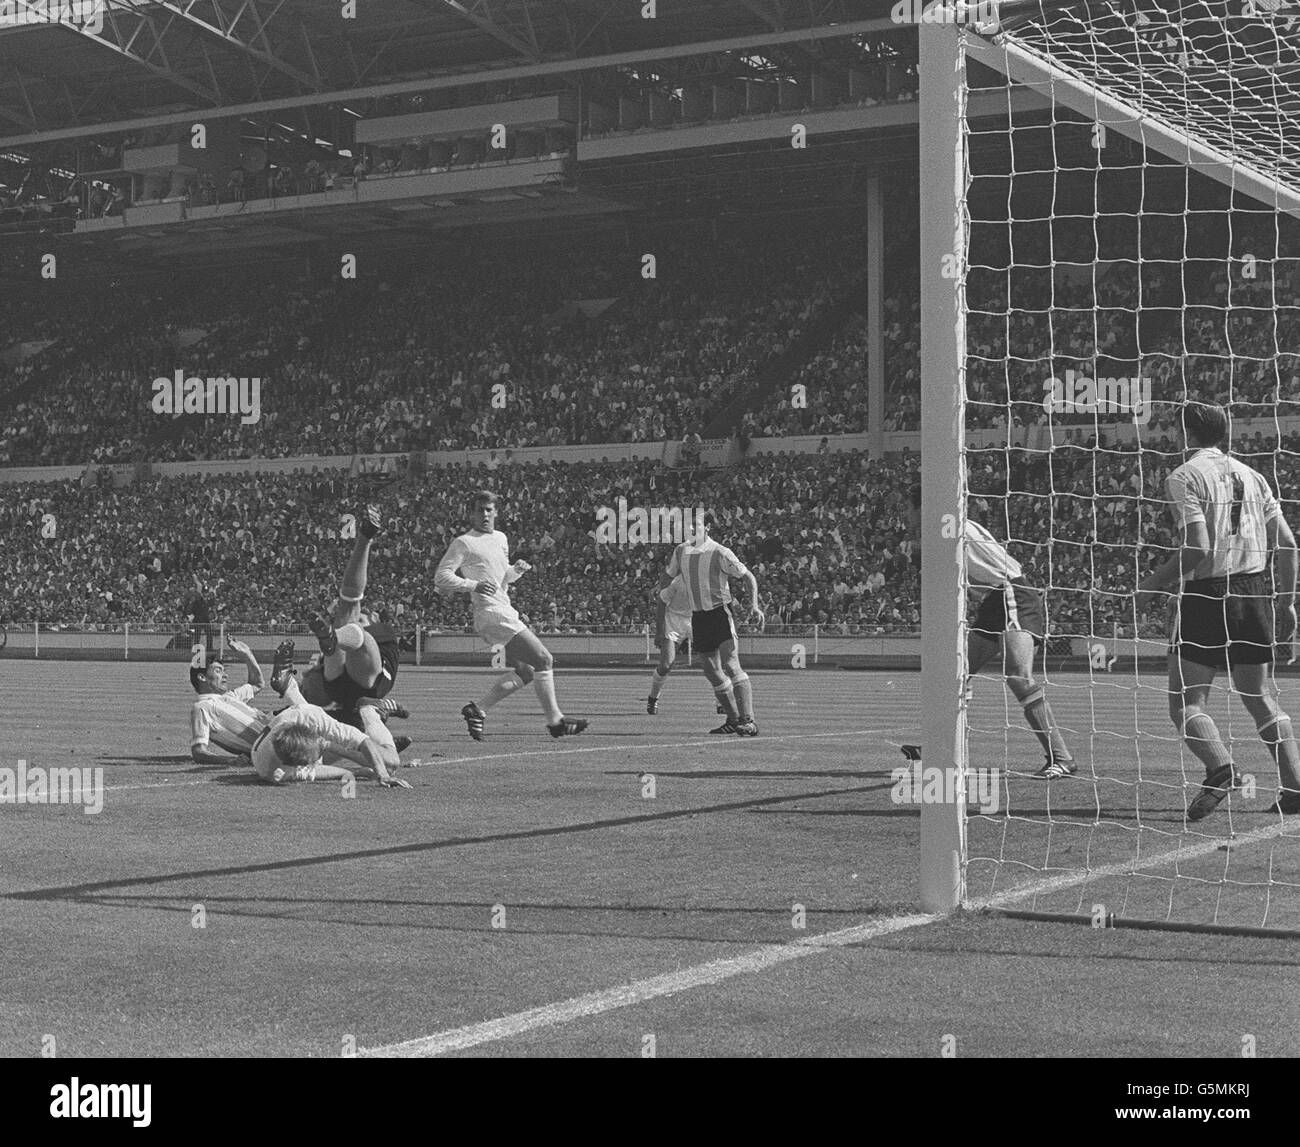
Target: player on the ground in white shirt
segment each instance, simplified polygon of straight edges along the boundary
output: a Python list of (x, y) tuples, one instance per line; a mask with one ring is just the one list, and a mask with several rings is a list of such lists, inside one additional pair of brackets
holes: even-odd
[[(243, 661), (247, 668), (247, 684), (230, 688), (227, 666), (218, 658), (211, 659), (204, 667), (192, 666), (190, 670), (191, 683), (198, 695), (191, 707), (191, 757), (198, 764), (232, 766), (247, 765), (253, 742), (266, 724), (266, 716), (249, 704), (265, 684), (262, 671), (249, 645), (228, 636), (227, 647)], [(213, 744), (232, 756), (212, 751)]]
[(653, 715), (657, 714), (658, 700), (675, 660), (679, 647), (691, 634), (691, 599), (680, 575), (673, 579), (667, 588), (657, 589), (655, 595), (656, 622), (655, 643), (659, 650), (659, 661), (653, 673), (646, 713)]
[(436, 568), (435, 588), (447, 597), (461, 591), (472, 595), (475, 631), (491, 646), (502, 645), (512, 671), (497, 681), (480, 701), (467, 704), (461, 711), (472, 739), (483, 741), (486, 711), (532, 680), (544, 713), (548, 731), (553, 738), (579, 734), (588, 727), (588, 720), (565, 718), (556, 700), (552, 655), (522, 619), (510, 601), (506, 588), (532, 568), (526, 561), (509, 562), (507, 535), (495, 529), (498, 497), (490, 491), (479, 490), (470, 497), (470, 531), (455, 538)]
[[(248, 665), (249, 684), (228, 689), (229, 676), (227, 666), (217, 657), (202, 669), (191, 667), (191, 682), (199, 695), (191, 707), (191, 757), (199, 764), (232, 766), (249, 766), (254, 743), (270, 724), (270, 716), (250, 704), (264, 683), (262, 672), (251, 649), (244, 643), (228, 637), (226, 645)], [(292, 667), (294, 644), (285, 640), (277, 650), (274, 664), (277, 673)], [(296, 680), (289, 677), (286, 687), (277, 691), (294, 707), (307, 705)], [(383, 702), (365, 699), (360, 712), (344, 719), (358, 721), (364, 726), (371, 716), (363, 710), (370, 705), (382, 711)], [(394, 749), (399, 752), (410, 743), (408, 737), (394, 738)], [(211, 751), (213, 744), (234, 755), (226, 756)], [(329, 763), (340, 763), (328, 754)]]
[[(1165, 486), (1181, 542), (1181, 548), (1138, 586), (1138, 604), (1163, 591), (1172, 591), (1168, 686), (1170, 717), (1191, 751), (1206, 767), (1200, 791), (1187, 805), (1187, 820), (1198, 821), (1211, 813), (1231, 791), (1240, 787), (1241, 777), (1208, 709), (1211, 688), (1219, 670), (1225, 669), (1279, 771), (1280, 789), (1274, 813), (1300, 814), (1300, 755), (1289, 717), (1280, 707), (1273, 669), (1275, 643), (1286, 647), (1288, 660), (1295, 660), (1297, 563), (1296, 540), (1264, 476), (1222, 450), (1229, 438), (1228, 416), (1220, 405), (1190, 402), (1183, 406), (1179, 427), (1187, 458), (1168, 478)], [(1268, 568), (1274, 552), (1273, 585), (1269, 587)]]
[(690, 602), (693, 647), (704, 657), (704, 672), (726, 714), (725, 723), (709, 732), (753, 737), (758, 735), (753, 709), (752, 688), (749, 676), (740, 665), (729, 578), (744, 578), (750, 592), (750, 614), (763, 628), (766, 619), (760, 605), (756, 577), (732, 551), (709, 536), (707, 522), (703, 527), (703, 535), (677, 546), (658, 587), (665, 590), (679, 574)]
[[(400, 761), (389, 740), (385, 745), (360, 730), (340, 723), (319, 707), (304, 703), (292, 705), (273, 717), (253, 745), (251, 756), (253, 769), (260, 779), (271, 784), (351, 779), (356, 776), (372, 777), (385, 787), (410, 789), (409, 783), (390, 774), (389, 770), (400, 767)], [(271, 682), (273, 689), (285, 696), (295, 689), (291, 642), (287, 658), (278, 655)], [(340, 763), (332, 764), (325, 761), (326, 754)]]

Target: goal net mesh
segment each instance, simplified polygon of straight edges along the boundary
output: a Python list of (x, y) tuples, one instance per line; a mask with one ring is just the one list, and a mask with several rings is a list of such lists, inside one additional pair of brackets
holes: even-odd
[[(1034, 669), (1079, 771), (1070, 779), (1035, 780), (1045, 756), (995, 658), (971, 679), (966, 718), (969, 798), (984, 798), (967, 819), (966, 896), (970, 905), (1094, 918), (1300, 932), (1300, 819), (1269, 811), (1277, 796), (1277, 769), (1223, 673), (1211, 693), (1210, 711), (1247, 785), (1201, 822), (1185, 820), (1206, 773), (1170, 719), (1166, 667), (1170, 596), (1139, 609), (1135, 586), (1179, 546), (1163, 483), (1183, 458), (1175, 433), (1180, 406), (1190, 399), (1223, 403), (1231, 414), (1231, 452), (1266, 475), (1293, 525), (1300, 514), (1300, 9), (1240, 0), (1235, 4), (1041, 6), (1006, 16), (999, 31), (963, 27), (966, 259), (959, 272), (964, 300), (965, 513), (1004, 543), (1045, 597), (1047, 634)], [(1300, 688), (1279, 662), (1282, 707), (1300, 721)], [(971, 590), (964, 624), (970, 632), (979, 599)]]

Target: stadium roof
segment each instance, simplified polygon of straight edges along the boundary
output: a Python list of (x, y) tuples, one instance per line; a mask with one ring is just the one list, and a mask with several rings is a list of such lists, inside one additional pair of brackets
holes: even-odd
[[(891, 0), (657, 0), (655, 19), (642, 18), (642, 0), (355, 0), (355, 18), (343, 18), (344, 0), (98, 0), (105, 7), (99, 33), (84, 24), (0, 26), (0, 148), (106, 131), (133, 130), (165, 117), (190, 118), (197, 114), (254, 114), (352, 101), (367, 102), (397, 85), (410, 92), (431, 86), (426, 81), (464, 86), (500, 77), (569, 76), (618, 63), (620, 58), (677, 55), (680, 48), (756, 36), (781, 46), (769, 64), (795, 63), (813, 53), (834, 51), (834, 40), (815, 41), (804, 35), (867, 20), (888, 28)], [(18, 7), (47, 3), (51, 0), (17, 0)], [(661, 58), (660, 72), (673, 66)]]

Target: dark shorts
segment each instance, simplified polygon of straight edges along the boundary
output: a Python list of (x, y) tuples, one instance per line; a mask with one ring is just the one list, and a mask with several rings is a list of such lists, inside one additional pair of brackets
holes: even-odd
[(1046, 619), (1043, 595), (1025, 583), (1011, 582), (999, 589), (990, 589), (979, 606), (970, 630), (995, 641), (1006, 631), (1022, 631), (1030, 633), (1037, 644), (1043, 641), (1046, 630)]
[(391, 691), (396, 678), (399, 659), (398, 635), (391, 627), (384, 625), (374, 625), (368, 630), (378, 646), (381, 662), (381, 672), (371, 685), (363, 686), (354, 681), (345, 669), (341, 676), (324, 682), (325, 693), (333, 702), (345, 709), (355, 709), (360, 699), (367, 697), (381, 699)]
[(733, 618), (729, 606), (725, 605), (715, 609), (706, 611), (693, 611), (692, 616), (692, 643), (695, 651), (704, 654), (709, 654), (718, 650), (724, 643), (737, 641)]
[(1274, 604), (1266, 576), (1262, 573), (1234, 576), (1230, 586), (1227, 578), (1197, 580), (1184, 583), (1179, 601), (1170, 650), (1181, 658), (1209, 667), (1224, 669), (1236, 664), (1268, 664), (1274, 661)]

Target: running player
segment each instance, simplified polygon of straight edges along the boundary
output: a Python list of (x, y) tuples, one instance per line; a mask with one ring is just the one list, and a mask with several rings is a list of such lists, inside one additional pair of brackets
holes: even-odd
[(552, 655), (520, 617), (510, 601), (506, 588), (532, 568), (525, 560), (509, 564), (507, 535), (495, 529), (498, 499), (494, 493), (481, 489), (470, 497), (470, 531), (455, 538), (436, 568), (435, 588), (448, 597), (459, 591), (471, 593), (475, 631), (490, 645), (503, 645), (511, 672), (500, 678), (480, 701), (467, 703), (461, 711), (472, 739), (483, 741), (486, 711), (531, 681), (544, 713), (548, 731), (553, 738), (581, 734), (588, 726), (588, 720), (565, 718), (556, 700)]
[(647, 700), (647, 713), (654, 716), (657, 712), (658, 700), (675, 660), (679, 648), (691, 634), (691, 600), (680, 575), (673, 579), (667, 588), (656, 590), (656, 632), (655, 643), (659, 650), (659, 661), (652, 675), (650, 694)]
[[(1290, 815), (1300, 812), (1300, 759), (1289, 716), (1281, 709), (1273, 671), (1275, 639), (1289, 649), (1296, 638), (1296, 539), (1263, 475), (1223, 452), (1229, 435), (1228, 417), (1222, 406), (1189, 401), (1183, 408), (1179, 427), (1187, 459), (1166, 480), (1166, 490), (1182, 548), (1138, 585), (1139, 602), (1158, 592), (1178, 589), (1171, 604), (1172, 624), (1168, 660), (1170, 717), (1188, 746), (1206, 768), (1205, 780), (1186, 810), (1187, 821), (1198, 821), (1212, 813), (1241, 779), (1206, 707), (1216, 674), (1225, 669), (1279, 771), (1280, 793), (1272, 811)], [(1273, 598), (1266, 570), (1274, 551)]]
[(321, 661), (303, 674), (302, 693), (309, 703), (321, 706), (334, 702), (344, 713), (357, 713), (367, 734), (387, 747), (393, 747), (392, 737), (374, 707), (359, 705), (363, 698), (384, 699), (395, 682), (399, 659), (398, 636), (391, 626), (383, 622), (373, 622), (360, 610), (368, 579), (368, 562), (372, 541), (382, 530), (378, 506), (370, 505), (358, 517), (357, 536), (343, 575), (339, 595), (328, 622), (318, 615), (307, 622), (320, 647)]
[(726, 714), (726, 721), (710, 733), (756, 737), (759, 731), (754, 719), (751, 681), (741, 666), (737, 650), (729, 577), (744, 578), (749, 588), (751, 602), (749, 616), (756, 619), (761, 629), (767, 620), (760, 606), (757, 579), (732, 551), (709, 536), (708, 526), (704, 523), (702, 534), (676, 547), (666, 571), (659, 581), (659, 590), (667, 590), (679, 575), (690, 604), (693, 647), (704, 657), (704, 672)]
[[(1046, 753), (1046, 762), (1033, 776), (1050, 780), (1075, 774), (1078, 768), (1060, 732), (1042, 686), (1034, 678), (1032, 665), (1045, 643), (1046, 622), (1043, 595), (1023, 578), (1022, 566), (988, 530), (967, 517), (965, 533), (966, 572), (970, 585), (987, 588), (967, 635), (967, 681), (1000, 652), (1004, 681), (1021, 706), (1026, 722)], [(917, 485), (911, 492), (910, 530), (915, 541), (920, 539), (921, 488)]]

